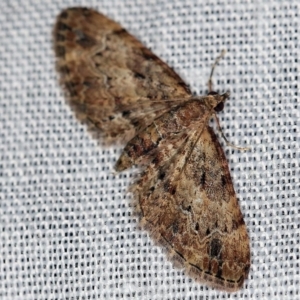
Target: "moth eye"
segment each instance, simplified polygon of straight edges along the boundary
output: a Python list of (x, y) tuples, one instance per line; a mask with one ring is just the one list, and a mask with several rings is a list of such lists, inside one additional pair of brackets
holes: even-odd
[(224, 108), (224, 102), (219, 102), (221, 103), (218, 103), (216, 107), (213, 109), (217, 112), (219, 112), (223, 110)]

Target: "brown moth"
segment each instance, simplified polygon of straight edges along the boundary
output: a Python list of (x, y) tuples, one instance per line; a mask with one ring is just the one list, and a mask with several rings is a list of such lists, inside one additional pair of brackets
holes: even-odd
[(193, 96), (188, 87), (176, 73), (116, 22), (93, 10), (84, 8), (70, 8), (63, 11), (58, 17), (54, 30), (54, 43), (57, 60), (57, 67), (60, 73), (62, 83), (67, 89), (70, 102), (75, 108), (78, 116), (98, 129), (102, 136), (112, 140), (120, 140), (127, 144), (115, 167), (118, 172), (136, 165), (142, 169), (142, 173), (131, 189), (137, 201), (142, 224), (156, 241), (165, 246), (170, 257), (176, 266), (183, 267), (190, 276), (222, 290), (235, 291), (239, 289), (248, 275), (250, 264), (249, 238), (243, 218), (233, 186), (226, 158), (214, 132), (208, 125), (209, 120), (218, 111), (223, 109), (223, 105), (229, 94), (210, 93), (206, 96), (200, 97)]

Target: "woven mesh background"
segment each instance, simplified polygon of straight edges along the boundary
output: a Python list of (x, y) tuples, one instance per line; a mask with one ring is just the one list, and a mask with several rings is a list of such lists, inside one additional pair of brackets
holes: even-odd
[[(0, 148), (1, 152), (0, 175), (0, 299), (292, 299), (300, 299), (299, 252), (300, 169), (299, 132), (299, 29), (300, 1), (233, 1), (162, 0), (94, 1), (67, 1), (1, 0), (0, 5)], [(190, 85), (196, 94), (204, 94), (212, 63), (223, 48), (228, 51), (215, 73), (215, 87), (219, 92), (231, 90), (231, 97), (224, 112), (218, 114), (225, 134), (231, 142), (243, 146), (250, 145), (251, 151), (241, 152), (229, 147), (225, 147), (235, 187), (251, 238), (252, 265), (249, 278), (240, 292), (229, 294), (214, 290), (191, 280), (180, 270), (174, 269), (159, 247), (155, 246), (147, 233), (138, 229), (136, 219), (133, 215), (127, 188), (132, 179), (131, 171), (118, 174), (113, 173), (113, 165), (121, 151), (120, 147), (103, 147), (100, 142), (92, 138), (85, 126), (77, 121), (65, 100), (55, 71), (51, 32), (56, 17), (61, 9), (75, 5), (93, 7), (119, 22), (173, 67)]]

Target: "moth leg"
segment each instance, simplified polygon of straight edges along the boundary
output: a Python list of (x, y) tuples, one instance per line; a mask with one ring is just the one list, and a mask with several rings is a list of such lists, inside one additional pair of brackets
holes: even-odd
[(213, 91), (213, 81), (212, 79), (215, 67), (217, 66), (219, 62), (224, 56), (226, 52), (226, 51), (227, 50), (223, 49), (220, 54), (215, 60), (214, 64), (212, 65), (211, 72), (208, 82), (208, 91), (209, 93)]
[(229, 142), (225, 136), (220, 125), (220, 123), (218, 117), (216, 113), (214, 113), (214, 117), (216, 121), (218, 130), (221, 134), (223, 139), (225, 140), (227, 146), (229, 146), (241, 151), (246, 151), (251, 149), (248, 147), (243, 147), (237, 146)]

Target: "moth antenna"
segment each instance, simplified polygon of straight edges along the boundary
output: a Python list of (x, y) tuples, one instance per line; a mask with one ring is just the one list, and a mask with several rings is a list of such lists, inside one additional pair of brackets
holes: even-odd
[(213, 83), (212, 79), (215, 68), (218, 64), (221, 59), (225, 56), (226, 51), (227, 50), (223, 49), (220, 54), (215, 60), (214, 64), (212, 66), (210, 76), (208, 82), (208, 91), (211, 92), (213, 91)]

